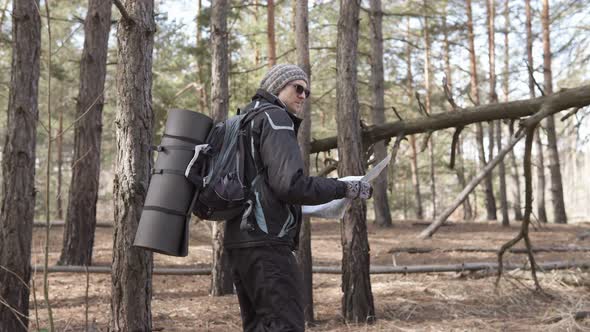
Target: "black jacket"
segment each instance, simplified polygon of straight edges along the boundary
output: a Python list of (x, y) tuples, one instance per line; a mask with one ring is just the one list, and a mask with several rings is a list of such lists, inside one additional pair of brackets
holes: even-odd
[(304, 165), (297, 139), (297, 133), (301, 120), (288, 112), (284, 104), (275, 96), (263, 90), (258, 90), (251, 103), (245, 108), (243, 112), (252, 112), (258, 109), (265, 108), (255, 115), (245, 129), (243, 138), (249, 154), (245, 162), (245, 181), (251, 185), (252, 192), (251, 199), (255, 203), (248, 219), (251, 229), (247, 230), (240, 230), (240, 219), (226, 221), (225, 247), (229, 249), (234, 248), (260, 246), (278, 244), (287, 245), (296, 250), (302, 217), (301, 205), (313, 205), (322, 204), (345, 196), (346, 186), (343, 182), (327, 178), (304, 176)]

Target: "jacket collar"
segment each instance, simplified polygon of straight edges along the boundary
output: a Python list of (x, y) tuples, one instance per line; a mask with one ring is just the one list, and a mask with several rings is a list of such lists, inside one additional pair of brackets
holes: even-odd
[(272, 104), (280, 107), (287, 113), (294, 123), (295, 131), (297, 133), (302, 120), (295, 115), (288, 111), (285, 104), (276, 96), (262, 89), (258, 89), (256, 93), (252, 98), (252, 101), (263, 99)]

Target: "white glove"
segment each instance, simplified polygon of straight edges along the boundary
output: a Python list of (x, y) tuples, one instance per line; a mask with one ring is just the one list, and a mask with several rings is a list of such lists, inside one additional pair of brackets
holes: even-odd
[(364, 200), (371, 198), (373, 189), (370, 183), (365, 181), (346, 181), (347, 188), (346, 191), (346, 197), (348, 198), (355, 199), (359, 198)]

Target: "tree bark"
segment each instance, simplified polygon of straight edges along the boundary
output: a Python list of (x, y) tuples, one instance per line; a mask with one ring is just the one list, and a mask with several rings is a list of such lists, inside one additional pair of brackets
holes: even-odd
[[(470, 57), (471, 96), (476, 106), (480, 104), (479, 88), (477, 72), (477, 66), (474, 42), (474, 35), (471, 0), (466, 0), (468, 36)], [(490, 173), (484, 181), (485, 202), (487, 215), (487, 220), (496, 220), (496, 205), (493, 190), (492, 177)], [(482, 167), (487, 163), (485, 155), (483, 132), (483, 126), (479, 122), (476, 126), (476, 138), (479, 154), (479, 160)]]
[[(488, 24), (488, 40), (490, 76), (490, 103), (498, 103), (498, 96), (496, 91), (495, 40), (495, 0), (487, 0)], [(501, 159), (498, 166), (499, 185), (500, 210), (502, 215), (502, 225), (506, 227), (509, 226), (508, 203), (507, 204), (505, 162)], [(495, 140), (498, 151), (502, 151), (502, 125), (501, 121), (490, 122), (489, 132), (490, 134), (490, 155), (489, 160), (492, 160), (494, 136), (493, 134), (495, 128)]]
[[(38, 7), (40, 2), (36, 1), (12, 1), (12, 60), (6, 130), (6, 138), (2, 158), (2, 173), (4, 177), (2, 183), (2, 199), (0, 210), (0, 296), (12, 309), (0, 304), (0, 331), (28, 331), (29, 291), (28, 285), (31, 275), (30, 263), (35, 200), (35, 186), (36, 132), (38, 117), (38, 84), (40, 72), (41, 34), (41, 25)], [(22, 318), (17, 313), (25, 315)]]
[[(537, 167), (537, 196), (536, 194), (537, 216), (538, 220), (543, 223), (547, 223), (547, 217), (545, 203), (545, 171), (543, 153), (543, 146), (540, 134), (540, 130), (537, 130), (535, 134), (535, 139), (537, 147), (537, 159), (536, 163)], [(532, 49), (533, 45), (532, 26), (532, 17), (530, 4), (530, 0), (525, 0), (526, 21), (527, 49), (527, 59), (529, 68), (529, 75), (528, 80), (530, 96), (531, 98), (535, 98), (535, 87), (533, 73), (533, 56)]]
[[(212, 2), (211, 25), (212, 61), (212, 90), (211, 113), (215, 123), (223, 121), (227, 118), (229, 109), (229, 75), (228, 38), (227, 17), (230, 11), (230, 2), (227, 0), (216, 0)], [(233, 283), (231, 273), (231, 269), (228, 258), (223, 245), (225, 231), (224, 226), (224, 222), (212, 222), (213, 257), (213, 268), (210, 293), (214, 296), (219, 296), (233, 293)]]
[[(552, 201), (554, 216), (554, 222), (559, 223), (567, 223), (567, 218), (564, 201), (562, 180), (559, 156), (557, 145), (557, 138), (554, 118), (551, 116), (546, 119), (546, 128), (548, 144), (548, 153), (549, 167), (551, 178), (551, 185)], [(543, 65), (544, 71), (544, 85), (546, 94), (553, 94), (551, 60), (552, 56), (551, 52), (550, 35), (550, 23), (549, 4), (548, 0), (543, 0), (542, 18), (543, 34), (543, 48), (544, 52), (543, 57), (544, 61)]]
[[(306, 322), (310, 323), (314, 322), (313, 289), (312, 260), (311, 237), (311, 226), (309, 217), (303, 217), (299, 238), (299, 248), (297, 254), (297, 260), (302, 273), (303, 297), (303, 309)], [(300, 67), (305, 71), (308, 76), (309, 84), (309, 89), (311, 89), (311, 70), (309, 48), (308, 5), (308, 0), (298, 0), (295, 5), (295, 39), (297, 54), (297, 61)], [(305, 167), (304, 168), (305, 174), (309, 176), (310, 160), (309, 154), (311, 138), (311, 102), (308, 100), (303, 104), (302, 113), (298, 116), (304, 120), (299, 128), (298, 139)]]
[[(338, 22), (337, 47), (337, 126), (339, 146), (338, 153), (340, 157), (339, 168), (339, 176), (360, 175), (364, 173), (361, 132), (360, 128), (359, 105), (357, 93), (357, 56), (360, 2), (355, 0), (340, 0), (340, 14)], [(375, 321), (375, 312), (369, 272), (370, 260), (366, 224), (366, 203), (362, 200), (355, 200), (347, 210), (341, 224), (341, 238), (343, 254), (342, 259), (342, 315), (346, 321), (368, 323)]]
[(267, 28), (268, 50), (268, 64), (269, 68), (276, 64), (276, 51), (275, 28), (275, 17), (274, 0), (267, 0)]
[[(372, 120), (374, 124), (385, 123), (384, 82), (383, 47), (382, 22), (383, 14), (381, 0), (370, 0), (371, 42), (371, 88), (373, 96), (372, 115)], [(389, 201), (387, 193), (388, 173), (385, 169), (375, 181), (373, 185), (374, 210), (375, 214), (375, 224), (381, 227), (392, 227), (392, 222)], [(379, 141), (374, 144), (374, 155), (377, 160), (382, 160), (386, 157), (387, 153), (385, 141)]]
[(117, 84), (117, 98), (118, 102), (115, 122), (117, 153), (115, 164), (114, 195), (114, 235), (112, 269), (111, 308), (110, 331), (148, 331), (152, 329), (151, 303), (152, 287), (152, 270), (153, 264), (152, 253), (132, 246), (139, 222), (149, 183), (152, 160), (150, 147), (152, 143), (154, 117), (152, 107), (151, 89), (152, 85), (152, 53), (156, 28), (154, 20), (154, 0), (126, 0), (124, 8), (129, 15), (129, 19), (122, 18), (119, 22), (117, 32), (118, 47)]
[[(56, 213), (58, 219), (63, 219), (63, 209), (62, 186), (63, 160), (63, 135), (59, 135), (56, 140), (57, 156), (57, 179), (56, 190), (57, 194), (56, 199)], [(63, 129), (63, 109), (60, 109), (59, 115), (58, 126), (58, 133), (61, 133)]]
[[(415, 136), (411, 135), (409, 137), (409, 141), (411, 149), (411, 160), (410, 162), (412, 183), (414, 188), (415, 202), (415, 214), (417, 219), (423, 219), (424, 217), (422, 203), (422, 197), (420, 189), (420, 182), (417, 152)], [(410, 107), (414, 106), (414, 94), (412, 66), (412, 53), (411, 44), (408, 42), (406, 50), (407, 72), (407, 84), (408, 98)], [(407, 36), (408, 40), (411, 40), (410, 20), (408, 17), (407, 22)]]
[(63, 244), (59, 264), (68, 265), (91, 265), (96, 221), (96, 205), (98, 196), (100, 169), (100, 160), (102, 125), (102, 111), (104, 103), (104, 89), (109, 36), (111, 21), (111, 3), (100, 0), (89, 0), (87, 13), (85, 21), (85, 39), (80, 68), (80, 86), (76, 109), (76, 119), (74, 139), (74, 153), (71, 166), (72, 170), (72, 176), (70, 184), (68, 206), (63, 238)]

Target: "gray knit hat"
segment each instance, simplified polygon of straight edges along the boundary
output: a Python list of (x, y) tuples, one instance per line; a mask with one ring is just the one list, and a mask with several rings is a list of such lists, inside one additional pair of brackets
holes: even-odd
[(306, 74), (299, 66), (291, 64), (279, 64), (272, 67), (266, 74), (261, 81), (260, 88), (275, 95), (278, 95), (282, 88), (286, 86), (290, 82), (297, 80), (304, 80), (307, 84), (309, 86), (308, 78)]

